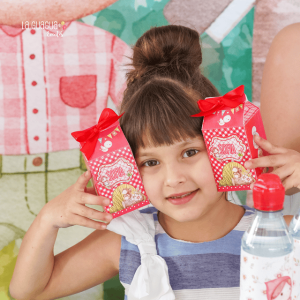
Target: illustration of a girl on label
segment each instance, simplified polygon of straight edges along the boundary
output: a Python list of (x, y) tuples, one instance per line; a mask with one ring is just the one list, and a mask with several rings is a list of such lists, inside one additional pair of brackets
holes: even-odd
[(117, 187), (113, 193), (112, 197), (113, 205), (110, 209), (109, 213), (114, 213), (121, 210), (125, 209), (140, 202), (145, 201), (146, 197), (139, 189), (139, 188), (135, 189), (132, 185), (128, 184), (123, 184), (118, 187)]
[(249, 185), (255, 181), (256, 180), (252, 177), (250, 172), (246, 170), (243, 166), (236, 162), (230, 162), (223, 167), (222, 176), (222, 180), (219, 181), (219, 185), (222, 186), (234, 186), (245, 185)]
[(143, 200), (144, 197), (143, 196), (141, 192), (137, 189), (135, 190), (133, 194), (132, 193), (131, 189), (123, 189), (122, 191), (123, 199), (122, 204), (124, 209), (137, 203)]
[(267, 288), (266, 292), (267, 298), (269, 300), (273, 300), (277, 299), (278, 300), (292, 300), (291, 295), (292, 291), (292, 287), (291, 278), (288, 276), (284, 276), (278, 278), (271, 281), (265, 282)]

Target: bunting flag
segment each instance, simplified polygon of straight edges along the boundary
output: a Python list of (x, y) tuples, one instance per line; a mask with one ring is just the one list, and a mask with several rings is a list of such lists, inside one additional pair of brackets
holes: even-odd
[(239, 111), (239, 107), (236, 107), (235, 110), (237, 113)]
[(216, 112), (211, 113), (214, 114), (216, 114)]
[(231, 109), (231, 111), (234, 115), (234, 109)]
[(242, 110), (243, 108), (243, 104), (241, 104), (239, 105)]
[(225, 111), (226, 110), (222, 110), (222, 117), (224, 115)]
[(109, 138), (112, 138), (112, 136), (116, 136), (118, 132), (120, 132), (120, 130), (118, 128), (118, 127), (114, 129), (111, 133), (107, 135)]
[(101, 144), (102, 142), (102, 138), (99, 138), (98, 140)]

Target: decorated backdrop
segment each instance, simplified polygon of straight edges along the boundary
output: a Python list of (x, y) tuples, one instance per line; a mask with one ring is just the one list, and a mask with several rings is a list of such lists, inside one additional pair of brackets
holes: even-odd
[[(203, 54), (202, 72), (211, 80), (222, 94), (244, 83), (247, 98), (259, 106), (260, 85), (265, 58), (272, 40), (278, 31), (287, 25), (298, 21), (300, 16), (300, 2), (296, 0), (185, 0), (120, 0), (118, 1), (103, 1), (105, 6), (93, 13), (88, 8), (81, 18), (59, 23), (59, 30), (35, 29), (8, 26), (4, 23), (0, 25), (0, 300), (12, 299), (8, 289), (21, 242), (26, 232), (43, 205), (74, 183), (79, 176), (86, 168), (77, 144), (70, 135), (71, 131), (81, 130), (95, 124), (103, 108), (107, 106), (118, 111), (125, 86), (125, 66), (129, 61), (127, 57), (131, 55), (131, 47), (142, 34), (153, 26), (160, 26), (170, 24), (181, 24), (197, 30), (201, 35)], [(116, 277), (105, 283), (78, 294), (62, 299), (112, 300), (123, 299), (123, 289)], [(56, 254), (77, 243), (91, 233), (91, 229), (75, 226), (60, 230), (55, 247)], [(247, 194), (244, 190), (231, 194), (231, 200), (239, 204), (246, 204)], [(12, 11), (11, 18), (15, 18)]]

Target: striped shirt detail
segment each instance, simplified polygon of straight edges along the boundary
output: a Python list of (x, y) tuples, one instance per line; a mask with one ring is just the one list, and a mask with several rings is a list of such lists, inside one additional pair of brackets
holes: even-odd
[[(176, 300), (196, 300), (194, 299), (200, 300), (198, 299), (206, 300), (210, 299), (217, 300), (224, 300), (239, 299), (240, 294), (240, 290), (238, 286), (234, 288), (227, 288), (199, 289), (192, 289), (174, 290), (174, 295), (175, 293)], [(125, 288), (125, 292), (129, 290), (130, 285), (122, 283)], [(128, 300), (128, 298), (126, 294), (124, 300)]]
[[(194, 243), (174, 239), (167, 235), (157, 220), (157, 211), (154, 207), (150, 207), (140, 210), (143, 213), (152, 214), (154, 219), (156, 228), (155, 237), (157, 252), (160, 256), (164, 258), (168, 267), (170, 283), (177, 299), (209, 299), (211, 300), (226, 299), (230, 300), (239, 299), (240, 259), (241, 238), (251, 222), (254, 214), (254, 209), (244, 206), (245, 210), (245, 214), (235, 228), (225, 236), (219, 239), (213, 241), (201, 243)], [(135, 273), (141, 262), (140, 253), (137, 246), (126, 241), (125, 237), (122, 237), (119, 278), (122, 284), (125, 288), (125, 299)]]

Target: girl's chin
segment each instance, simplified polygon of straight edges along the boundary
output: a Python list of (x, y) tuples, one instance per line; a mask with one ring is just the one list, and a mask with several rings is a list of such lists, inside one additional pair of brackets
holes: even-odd
[(164, 216), (163, 218), (171, 219), (177, 222), (183, 223), (199, 221), (200, 220), (202, 215), (203, 215), (203, 209), (198, 207), (198, 208), (193, 207), (189, 207), (184, 209), (172, 211), (168, 210), (168, 213), (160, 212), (165, 215)]

